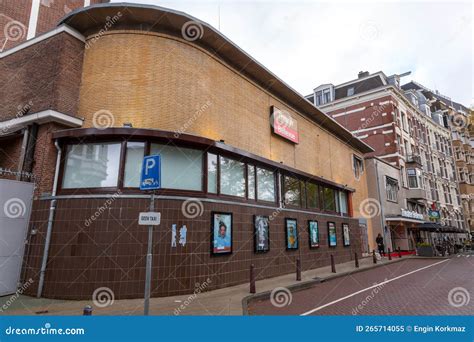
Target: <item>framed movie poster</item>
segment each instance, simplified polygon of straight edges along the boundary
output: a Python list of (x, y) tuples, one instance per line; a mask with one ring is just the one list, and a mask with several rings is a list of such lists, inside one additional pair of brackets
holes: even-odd
[(308, 226), (309, 240), (310, 248), (315, 248), (319, 247), (319, 233), (318, 222), (313, 220), (309, 220), (308, 222)]
[(343, 223), (342, 225), (343, 235), (343, 245), (346, 246), (350, 246), (350, 231), (349, 226), (347, 223)]
[(336, 226), (334, 222), (328, 222), (328, 239), (329, 247), (333, 247), (337, 246), (337, 245)]
[(297, 220), (295, 219), (291, 219), (287, 218), (285, 219), (286, 237), (286, 249), (289, 250), (294, 249), (298, 249), (298, 235)]
[(223, 254), (232, 253), (232, 213), (212, 212), (211, 222), (212, 226), (212, 242), (211, 246), (213, 254)]
[(269, 251), (269, 216), (264, 216), (254, 215), (254, 222), (255, 252), (265, 252)]

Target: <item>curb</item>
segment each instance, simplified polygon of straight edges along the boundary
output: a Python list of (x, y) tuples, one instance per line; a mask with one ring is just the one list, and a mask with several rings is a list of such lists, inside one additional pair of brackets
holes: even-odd
[[(332, 275), (322, 278), (318, 278), (316, 277), (312, 280), (307, 281), (287, 286), (286, 288), (293, 292), (301, 291), (302, 290), (313, 287), (315, 285), (331, 280), (353, 274), (358, 273), (376, 268), (406, 260), (415, 258), (418, 259), (436, 259), (429, 257), (421, 257), (407, 256), (403, 258), (393, 259), (390, 262), (373, 264), (373, 265), (364, 268), (360, 268)], [(270, 297), (271, 291), (263, 291), (265, 292), (258, 293), (244, 297), (242, 300), (242, 314), (245, 316), (249, 315), (248, 310), (249, 303), (256, 300), (269, 299)], [(445, 257), (440, 259), (446, 259)]]

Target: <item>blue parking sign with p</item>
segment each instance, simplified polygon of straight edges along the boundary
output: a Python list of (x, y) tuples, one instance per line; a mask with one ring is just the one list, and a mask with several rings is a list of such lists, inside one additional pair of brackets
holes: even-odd
[(143, 160), (141, 175), (140, 186), (140, 190), (150, 190), (159, 189), (161, 186), (161, 161), (159, 155), (153, 155), (151, 156), (145, 156)]

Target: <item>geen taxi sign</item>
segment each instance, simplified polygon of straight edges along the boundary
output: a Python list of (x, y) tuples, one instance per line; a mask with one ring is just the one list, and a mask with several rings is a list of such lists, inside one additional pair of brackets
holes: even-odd
[(272, 105), (271, 110), (271, 124), (273, 128), (273, 132), (278, 135), (294, 143), (299, 143), (299, 135), (298, 131), (297, 122), (287, 111), (283, 111)]
[(160, 225), (161, 217), (161, 213), (159, 212), (140, 212), (139, 215), (139, 225)]

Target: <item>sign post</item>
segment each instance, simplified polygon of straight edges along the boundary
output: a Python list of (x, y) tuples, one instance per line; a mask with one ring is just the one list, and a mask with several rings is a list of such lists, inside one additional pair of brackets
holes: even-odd
[(147, 247), (146, 270), (144, 301), (144, 315), (149, 315), (149, 306), (151, 291), (152, 259), (153, 235), (153, 225), (160, 225), (160, 214), (154, 212), (154, 199), (155, 195), (154, 190), (159, 189), (161, 185), (161, 162), (159, 154), (152, 156), (148, 156), (144, 157), (142, 166), (140, 186), (140, 190), (151, 190), (149, 213), (140, 213), (139, 220), (139, 224), (149, 224), (148, 229), (148, 243)]

